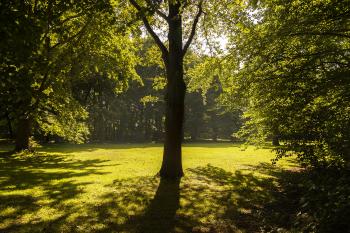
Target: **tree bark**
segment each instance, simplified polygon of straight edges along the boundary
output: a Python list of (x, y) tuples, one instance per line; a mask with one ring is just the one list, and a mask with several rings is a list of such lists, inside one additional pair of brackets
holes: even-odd
[(278, 136), (274, 136), (272, 140), (272, 145), (275, 146), (280, 146), (279, 140)]
[(15, 146), (15, 151), (19, 152), (17, 151), (27, 150), (31, 149), (30, 146), (29, 140), (32, 132), (32, 118), (29, 116), (26, 117), (21, 119), (18, 122), (16, 137)]
[(12, 139), (13, 139), (13, 132), (11, 118), (10, 120), (9, 114), (6, 114), (6, 117), (8, 126), (9, 138)]
[[(202, 7), (203, 0), (199, 0), (197, 14), (193, 21), (191, 31), (187, 41), (183, 47), (182, 41), (182, 1), (167, 1), (168, 5), (168, 16), (159, 10), (154, 12), (167, 21), (169, 27), (168, 34), (169, 49), (165, 46), (152, 28), (145, 13), (145, 9), (138, 4), (136, 0), (129, 0), (131, 3), (139, 13), (146, 29), (150, 34), (161, 51), (166, 70), (167, 84), (165, 98), (166, 105), (165, 138), (162, 166), (159, 173), (161, 177), (166, 178), (176, 179), (183, 176), (181, 153), (181, 145), (183, 137), (184, 105), (186, 86), (183, 77), (183, 58), (187, 51), (194, 37), (197, 25), (200, 17), (203, 12)], [(151, 2), (149, 11), (153, 11), (154, 6)]]
[(178, 3), (169, 3), (169, 34), (168, 32), (169, 50), (168, 57), (162, 56), (166, 67), (167, 83), (165, 98), (166, 105), (165, 138), (162, 165), (160, 171), (160, 176), (164, 178), (170, 178), (175, 179), (183, 176), (182, 157), (181, 147), (183, 136), (184, 108), (184, 103), (186, 87), (183, 77), (183, 61), (182, 38), (182, 20), (180, 10), (181, 5)]

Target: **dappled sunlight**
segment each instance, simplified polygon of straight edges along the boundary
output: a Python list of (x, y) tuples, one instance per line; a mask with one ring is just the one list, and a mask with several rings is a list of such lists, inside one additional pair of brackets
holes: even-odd
[[(103, 143), (95, 144), (91, 143), (93, 144), (65, 144), (61, 145), (57, 144), (51, 144), (45, 145), (45, 146), (42, 150), (46, 152), (61, 153), (76, 153), (97, 152), (113, 150), (144, 150), (145, 148), (150, 149), (158, 148), (161, 149), (163, 145), (159, 144), (148, 144), (126, 143), (122, 144), (108, 143)], [(41, 150), (40, 147), (39, 150)]]
[[(239, 147), (220, 144), (214, 147), (196, 146), (184, 148), (184, 158), (185, 176), (181, 180), (169, 181), (161, 180), (155, 175), (161, 160), (161, 147), (148, 146), (124, 147), (99, 145), (92, 151), (71, 149), (66, 145), (59, 147), (45, 151), (45, 147), (38, 152), (29, 155), (4, 153), (0, 153), (0, 231), (9, 232), (176, 232), (254, 232), (263, 229), (284, 228), (283, 219), (288, 213), (282, 213), (281, 205), (289, 211), (294, 210), (283, 198), (280, 179), (285, 174), (294, 173), (285, 169), (292, 168), (292, 161), (282, 161), (279, 166), (272, 166), (270, 160), (274, 156), (270, 151), (250, 148), (243, 150)], [(76, 152), (66, 153), (70, 150)]]
[(1, 158), (0, 177), (2, 177), (0, 183), (1, 189), (0, 198), (1, 220), (0, 229), (16, 232), (20, 229), (24, 229), (35, 223), (45, 228), (44, 222), (56, 220), (67, 214), (66, 211), (65, 201), (73, 199), (79, 199), (84, 193), (84, 187), (91, 183), (91, 181), (79, 181), (79, 178), (91, 175), (103, 175), (108, 173), (99, 171), (99, 168), (103, 167), (106, 160), (97, 159), (80, 161), (58, 155), (38, 153), (30, 156), (2, 154)]
[[(106, 229), (129, 232), (238, 232), (242, 231), (253, 232), (270, 225), (262, 225), (265, 219), (264, 213), (266, 204), (277, 202), (275, 197), (278, 192), (278, 183), (273, 181), (279, 177), (269, 178), (252, 174), (245, 174), (239, 171), (232, 173), (210, 165), (187, 170), (187, 176), (182, 179), (179, 186), (179, 181), (165, 182), (156, 177), (140, 177), (124, 180), (116, 180), (112, 186), (115, 190), (103, 196), (98, 214), (103, 217), (96, 217), (106, 224)], [(279, 170), (280, 174), (287, 171)], [(91, 212), (97, 212), (94, 207)]]

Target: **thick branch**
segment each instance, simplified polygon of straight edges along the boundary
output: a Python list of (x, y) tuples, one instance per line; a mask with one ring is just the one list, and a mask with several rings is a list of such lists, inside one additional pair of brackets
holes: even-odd
[(167, 21), (169, 20), (168, 16), (164, 13), (158, 9), (155, 9), (155, 12), (161, 17)]
[(84, 15), (86, 13), (84, 12), (80, 12), (82, 13), (78, 13), (75, 15), (70, 16), (64, 19), (60, 22), (60, 25), (62, 25), (67, 22), (73, 19), (78, 18)]
[(151, 8), (150, 11), (157, 13), (157, 14), (168, 22), (169, 18), (167, 15), (158, 8), (160, 6), (157, 4), (151, 2), (153, 1), (149, 0), (146, 0), (146, 1)]
[(145, 18), (147, 17), (142, 16), (142, 20), (147, 30), (150, 34), (162, 52), (164, 56), (165, 55), (168, 54), (167, 48), (165, 46), (159, 38), (157, 34), (154, 31), (150, 25), (147, 19)]
[(185, 55), (189, 47), (192, 42), (195, 35), (196, 30), (199, 19), (203, 12), (202, 6), (203, 2), (203, 0), (201, 0), (198, 6), (198, 12), (196, 16), (192, 25), (191, 32), (187, 41), (183, 49), (183, 56)]
[(144, 24), (144, 25), (160, 49), (163, 55), (163, 57), (166, 57), (168, 53), (167, 49), (156, 33), (154, 31), (148, 21), (141, 6), (134, 0), (129, 0), (130, 2), (135, 8), (139, 13)]

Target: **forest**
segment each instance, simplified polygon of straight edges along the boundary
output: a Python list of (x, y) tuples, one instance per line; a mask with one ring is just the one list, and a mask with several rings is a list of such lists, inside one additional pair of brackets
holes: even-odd
[(350, 232), (350, 0), (68, 0), (0, 0), (0, 232), (148, 232), (152, 233), (209, 232), (306, 232), (335, 233)]

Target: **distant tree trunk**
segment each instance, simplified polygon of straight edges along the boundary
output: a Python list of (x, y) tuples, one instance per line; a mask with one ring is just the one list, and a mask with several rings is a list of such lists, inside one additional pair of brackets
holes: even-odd
[(196, 124), (195, 126), (191, 126), (194, 128), (191, 130), (191, 141), (196, 141), (198, 138), (198, 128)]
[(10, 120), (9, 114), (6, 114), (6, 117), (8, 126), (9, 138), (11, 138), (12, 140), (13, 136), (13, 132), (11, 118)]
[(155, 127), (156, 127), (154, 132), (153, 133), (153, 140), (156, 141), (160, 141), (162, 138), (163, 133), (163, 129), (162, 114), (161, 114), (158, 112), (156, 112), (155, 119)]
[(278, 136), (274, 136), (272, 140), (272, 145), (275, 146), (280, 146), (280, 144)]
[(216, 126), (216, 122), (213, 128), (213, 138), (212, 138), (214, 142), (217, 142), (218, 138), (218, 127)]
[(173, 4), (169, 3), (169, 34), (168, 32), (169, 50), (168, 57), (163, 57), (166, 66), (167, 84), (165, 97), (166, 107), (165, 134), (165, 139), (162, 165), (160, 171), (160, 176), (168, 178), (177, 178), (183, 176), (182, 159), (181, 145), (183, 137), (184, 107), (184, 103), (186, 87), (183, 77), (183, 61), (182, 38), (182, 20), (180, 10), (181, 4), (177, 3)]
[(31, 149), (29, 144), (29, 140), (32, 132), (32, 117), (28, 116), (27, 117), (20, 119), (19, 118), (17, 129), (15, 147), (15, 151), (20, 151), (28, 149)]

